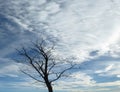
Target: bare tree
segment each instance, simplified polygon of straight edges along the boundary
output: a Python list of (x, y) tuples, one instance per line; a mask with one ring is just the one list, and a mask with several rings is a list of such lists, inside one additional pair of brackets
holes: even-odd
[(55, 45), (49, 46), (50, 45), (45, 43), (47, 42), (43, 41), (42, 42), (38, 43), (40, 42), (33, 43), (33, 47), (28, 48), (22, 47), (22, 49), (17, 51), (20, 53), (18, 54), (24, 57), (22, 60), (26, 62), (26, 64), (30, 66), (32, 70), (36, 71), (35, 72), (34, 74), (29, 72), (30, 71), (22, 70), (21, 70), (22, 72), (35, 80), (39, 82), (41, 82), (45, 84), (48, 90), (48, 92), (53, 92), (53, 88), (52, 86), (53, 82), (54, 82), (61, 78), (61, 77), (68, 76), (68, 71), (74, 68), (75, 66), (75, 64), (70, 60), (71, 61), (64, 59), (64, 60), (59, 58), (58, 60), (57, 56), (53, 55), (55, 49), (54, 46)]

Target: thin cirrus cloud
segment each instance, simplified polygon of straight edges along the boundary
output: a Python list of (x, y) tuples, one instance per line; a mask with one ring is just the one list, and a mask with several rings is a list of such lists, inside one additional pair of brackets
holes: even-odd
[[(73, 56), (77, 58), (77, 62), (83, 63), (85, 63), (85, 61), (91, 61), (86, 63), (90, 65), (89, 66), (88, 68), (90, 72), (88, 74), (88, 70), (80, 72), (76, 73), (75, 74), (74, 78), (79, 81), (74, 82), (70, 81), (71, 84), (85, 85), (95, 87), (95, 85), (98, 87), (104, 84), (99, 84), (97, 83), (98, 81), (93, 78), (92, 74), (96, 74), (99, 76), (113, 76), (114, 74), (118, 79), (120, 75), (119, 72), (120, 67), (118, 65), (118, 60), (114, 62), (114, 60), (109, 62), (108, 60), (103, 60), (109, 63), (103, 63), (103, 61), (94, 61), (102, 56), (108, 56), (112, 58), (112, 59), (117, 58), (119, 58), (120, 52), (120, 35), (119, 18), (120, 20), (119, 13), (120, 9), (119, 8), (120, 4), (119, 0), (39, 0), (35, 1), (31, 0), (19, 0), (15, 1), (15, 0), (8, 1), (1, 0), (0, 7), (1, 10), (0, 15), (1, 19), (0, 20), (2, 22), (0, 30), (0, 40), (1, 44), (0, 45), (0, 51), (3, 53), (0, 53), (0, 57), (2, 61), (6, 60), (7, 63), (9, 61), (5, 58), (7, 58), (11, 56), (15, 51), (14, 49), (20, 47), (20, 45), (25, 43), (28, 44), (30, 40), (34, 40), (41, 37), (41, 36), (45, 39), (53, 40), (57, 40), (56, 46), (59, 54), (65, 57)], [(20, 66), (13, 63), (8, 65), (4, 64), (2, 68), (0, 69), (0, 73), (4, 75), (2, 72), (3, 70), (3, 73), (6, 68), (8, 69), (14, 67), (17, 71), (17, 66)], [(17, 77), (17, 75), (13, 74), (9, 71), (7, 72), (10, 72), (9, 76), (13, 77)], [(110, 82), (105, 84), (109, 86), (109, 84), (114, 85), (117, 81), (118, 85), (119, 83), (117, 80), (116, 82), (110, 83)], [(101, 90), (109, 90), (109, 88), (101, 88)], [(95, 55), (90, 55), (93, 51)], [(94, 68), (90, 66), (94, 63)], [(86, 85), (88, 84), (86, 83), (90, 84), (92, 85)], [(86, 65), (84, 64), (84, 68)], [(91, 60), (92, 58), (93, 62)], [(70, 86), (73, 87), (73, 85)], [(93, 89), (92, 92), (94, 92)], [(89, 81), (84, 81), (87, 80)]]

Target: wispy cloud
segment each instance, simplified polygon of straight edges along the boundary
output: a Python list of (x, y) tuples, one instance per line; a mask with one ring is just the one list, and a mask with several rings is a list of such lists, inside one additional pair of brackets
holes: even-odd
[[(64, 57), (73, 56), (77, 58), (76, 62), (84, 63), (86, 60), (91, 62), (87, 64), (93, 64), (95, 61), (92, 62), (90, 61), (101, 57), (102, 56), (108, 56), (112, 58), (119, 58), (120, 52), (120, 29), (119, 24), (120, 16), (119, 0), (50, 0), (52, 1), (46, 0), (21, 0), (17, 1), (13, 0), (1, 0), (0, 7), (1, 10), (0, 15), (0, 21), (3, 25), (0, 25), (0, 43), (1, 41), (0, 48), (0, 59), (2, 63), (0, 70), (0, 74), (5, 76), (14, 77), (18, 77), (19, 69), (20, 65), (11, 60), (6, 58), (11, 56), (15, 52), (15, 48), (19, 48), (23, 44), (29, 45), (30, 40), (34, 40), (43, 37), (44, 39), (55, 40), (57, 39), (56, 47), (57, 51), (56, 52)], [(119, 86), (119, 81), (101, 83), (97, 83), (97, 79), (95, 80), (92, 75), (96, 74), (99, 76), (114, 76), (118, 79), (120, 77), (119, 68), (120, 70), (119, 62), (115, 61), (109, 61), (106, 59), (103, 60), (106, 62), (100, 61), (98, 62), (88, 67), (90, 72), (89, 73), (85, 71), (79, 72), (73, 74), (71, 79), (67, 81), (57, 81), (64, 85), (63, 88), (71, 87), (75, 88), (81, 85), (102, 87), (101, 89), (97, 89), (102, 91), (106, 90), (110, 90), (109, 88), (105, 88), (101, 85), (112, 86)], [(20, 85), (26, 85), (25, 83)], [(84, 90), (83, 92), (89, 92)], [(90, 92), (94, 92), (93, 90)]]

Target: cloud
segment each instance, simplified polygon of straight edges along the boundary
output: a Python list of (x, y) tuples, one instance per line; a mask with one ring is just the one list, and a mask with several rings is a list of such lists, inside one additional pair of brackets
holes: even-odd
[(105, 70), (106, 72), (110, 70), (111, 70), (114, 64), (109, 65), (108, 68), (107, 66)]
[(113, 68), (114, 64), (112, 64), (108, 65), (105, 69), (101, 70), (94, 71), (96, 72), (94, 73), (102, 73), (107, 72), (111, 70)]
[[(25, 29), (30, 30), (31, 33), (35, 33), (39, 38), (43, 33), (45, 37), (51, 36), (56, 38), (59, 39), (58, 46), (59, 52), (64, 55), (63, 56), (67, 55), (69, 56), (71, 52), (73, 56), (75, 56), (81, 60), (78, 62), (81, 62), (93, 56), (89, 56), (89, 53), (94, 50), (99, 50), (99, 55), (102, 55), (108, 52), (112, 52), (111, 53), (110, 55), (114, 56), (118, 56), (118, 50), (120, 46), (119, 43), (119, 22), (118, 20), (119, 18), (116, 13), (118, 11), (118, 7), (114, 8), (114, 3), (110, 2), (109, 0), (103, 1), (100, 0), (96, 1), (86, 1), (88, 0), (82, 1), (77, 0), (71, 1), (73, 0), (65, 1), (67, 0), (55, 1), (51, 1), (47, 2), (46, 0), (37, 0), (38, 3), (34, 2), (36, 1), (32, 1), (24, 0), (15, 2), (14, 0), (10, 1), (12, 2), (6, 3), (1, 5), (1, 7), (6, 7), (7, 4), (7, 6), (2, 13), (6, 15), (6, 16), (10, 16), (16, 23), (16, 24), (20, 25), (23, 30), (26, 31)], [(13, 9), (13, 12), (9, 12), (10, 9)], [(25, 37), (26, 35), (22, 36)], [(24, 9), (21, 8), (25, 7), (24, 8)], [(60, 50), (62, 49), (63, 51)]]
[(17, 63), (12, 60), (8, 59), (0, 59), (0, 60), (4, 60), (0, 62), (2, 63), (0, 70), (0, 77), (6, 77), (4, 76), (13, 77), (19, 77), (20, 72), (19, 67), (22, 65), (18, 63)]
[(96, 82), (92, 79), (93, 78), (85, 73), (80, 72), (76, 72), (72, 74), (71, 77), (65, 80), (57, 80), (59, 81), (55, 83), (56, 85), (55, 84), (55, 89), (64, 90), (62, 89), (66, 90), (70, 90), (74, 89), (75, 91), (75, 88), (80, 88), (84, 87), (82, 88), (87, 87), (93, 86), (92, 85)]
[(119, 88), (120, 84), (120, 81), (113, 81), (115, 82), (111, 82), (99, 83), (95, 85), (101, 87), (105, 87), (118, 86)]
[[(120, 30), (119, 23), (120, 25), (119, 9), (120, 11), (119, 4), (120, 3), (118, 0), (114, 0), (112, 3), (111, 0), (73, 0), (54, 0), (50, 1), (46, 0), (39, 0), (35, 1), (31, 0), (21, 0), (17, 1), (13, 0), (9, 1), (1, 0), (0, 6), (1, 10), (0, 15), (0, 20), (3, 24), (0, 27), (0, 43), (1, 41), (0, 48), (0, 60), (10, 61), (4, 58), (8, 56), (15, 52), (14, 48), (19, 48), (23, 44), (29, 45), (29, 40), (34, 40), (38, 38), (43, 37), (50, 40), (57, 39), (56, 47), (57, 53), (65, 57), (73, 56), (77, 58), (77, 62), (84, 63), (84, 61), (90, 61), (90, 59), (95, 59), (101, 56), (108, 56), (114, 58), (119, 58), (120, 52)], [(72, 74), (72, 79), (68, 81), (58, 81), (65, 86), (62, 87), (64, 88), (72, 87), (75, 88), (79, 85), (87, 86), (91, 86), (94, 84), (100, 87), (104, 87), (101, 85), (115, 86), (119, 86), (119, 81), (114, 82), (102, 83), (97, 84), (95, 80), (89, 75), (84, 71), (86, 73), (80, 72)], [(88, 74), (93, 73), (97, 74), (100, 76), (113, 76), (120, 77), (119, 69), (120, 69), (119, 63), (114, 61), (110, 62), (103, 60), (107, 62), (99, 62), (93, 65), (95, 67), (86, 67), (95, 71), (93, 71)], [(0, 72), (1, 75), (13, 77), (18, 77), (18, 69), (20, 65), (12, 62), (11, 64), (7, 62), (9, 64), (1, 65)], [(90, 55), (93, 51), (97, 51), (94, 55)], [(108, 90), (106, 87), (100, 90)], [(15, 73), (12, 72), (15, 71)]]
[(116, 76), (114, 77), (119, 78), (120, 73), (119, 72), (120, 67), (119, 62), (115, 61), (110, 61), (110, 62), (103, 64), (107, 67), (102, 68), (104, 69), (97, 70), (94, 72), (100, 76), (106, 76), (110, 77), (111, 76)]

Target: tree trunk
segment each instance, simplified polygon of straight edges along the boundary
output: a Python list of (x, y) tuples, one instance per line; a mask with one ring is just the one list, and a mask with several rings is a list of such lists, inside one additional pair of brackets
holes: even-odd
[(51, 83), (47, 83), (48, 92), (53, 92), (53, 87), (52, 89)]

